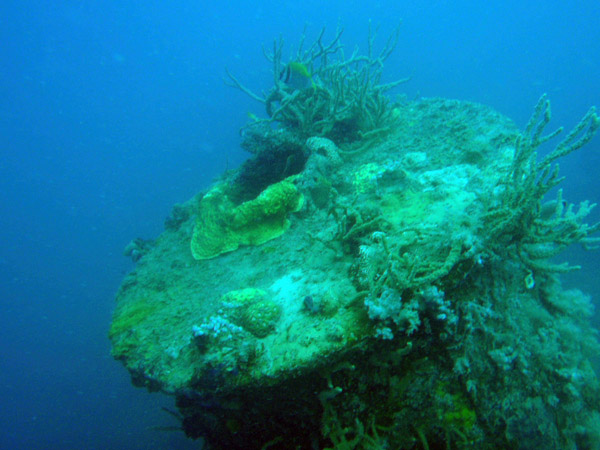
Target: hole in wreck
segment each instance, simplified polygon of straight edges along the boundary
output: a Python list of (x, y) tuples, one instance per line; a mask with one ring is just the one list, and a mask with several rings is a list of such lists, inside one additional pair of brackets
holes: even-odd
[(236, 205), (255, 198), (267, 187), (290, 176), (301, 173), (304, 169), (308, 156), (304, 146), (298, 142), (290, 141), (288, 142), (279, 142), (275, 145), (266, 145), (257, 152), (249, 159), (243, 163), (233, 181), (229, 195), (230, 198)]

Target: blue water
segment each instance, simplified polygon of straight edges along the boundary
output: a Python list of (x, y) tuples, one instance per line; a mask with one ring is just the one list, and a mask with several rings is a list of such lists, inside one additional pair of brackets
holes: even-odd
[[(159, 407), (172, 405), (172, 399), (131, 387), (127, 372), (111, 358), (107, 332), (116, 291), (124, 274), (133, 267), (121, 251), (133, 237), (152, 238), (159, 234), (172, 204), (188, 199), (226, 168), (233, 168), (245, 159), (238, 132), (250, 112), (265, 116), (259, 104), (222, 82), (225, 66), (256, 91), (270, 88), (271, 73), (260, 49), (281, 34), (289, 43), (296, 42), (306, 22), (311, 38), (325, 25), (331, 38), (338, 22), (345, 27), (343, 41), (350, 50), (358, 43), (365, 50), (369, 19), (381, 25), (379, 45), (402, 18), (400, 41), (385, 70), (389, 81), (409, 75), (413, 79), (400, 90), (409, 95), (453, 97), (488, 104), (524, 126), (538, 97), (546, 91), (553, 103), (553, 125), (572, 127), (592, 104), (600, 105), (600, 1), (505, 1), (287, 1), (219, 2), (193, 1), (4, 1), (0, 10), (0, 395), (0, 449), (132, 449), (199, 448), (180, 433), (153, 430), (178, 423)], [(600, 201), (600, 135), (590, 145), (561, 162), (566, 199)], [(585, 267), (567, 281), (593, 294), (598, 305), (600, 253), (583, 253), (575, 249), (568, 253), (569, 259)], [(591, 219), (600, 220), (597, 210)]]

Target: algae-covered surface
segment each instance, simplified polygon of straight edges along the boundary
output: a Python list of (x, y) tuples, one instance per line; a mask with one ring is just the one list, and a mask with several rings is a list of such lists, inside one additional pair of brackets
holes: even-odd
[[(305, 160), (302, 171), (284, 178), (303, 198), (301, 209), (292, 208), (282, 220), (290, 221), (283, 233), (259, 245), (245, 245), (207, 259), (194, 259), (191, 248), (194, 227), (202, 227), (202, 194), (177, 207), (178, 216), (152, 244), (120, 287), (111, 332), (114, 357), (122, 360), (138, 384), (179, 396), (186, 432), (206, 436), (217, 446), (259, 447), (273, 440), (299, 445), (310, 441), (327, 445), (348, 439), (378, 439), (394, 448), (418, 448), (429, 442), (452, 442), (452, 446), (519, 446), (525, 438), (559, 448), (566, 442), (575, 447), (600, 425), (597, 407), (598, 383), (587, 358), (599, 347), (588, 321), (590, 302), (582, 293), (562, 290), (554, 269), (527, 265), (519, 255), (528, 243), (495, 230), (516, 154), (518, 130), (512, 122), (485, 106), (452, 100), (430, 99), (396, 105), (394, 128), (384, 138), (340, 148), (326, 138), (311, 138), (298, 148)], [(215, 183), (222, 192), (239, 190), (238, 180), (247, 178), (246, 165)], [(262, 130), (266, 139), (281, 139), (282, 130)], [(229, 227), (228, 210), (222, 211), (224, 229)], [(546, 220), (558, 220), (556, 206)], [(534, 220), (542, 221), (541, 204)], [(551, 243), (528, 244), (551, 247)]]
[(562, 289), (559, 275), (574, 268), (560, 260), (559, 253), (571, 243), (594, 248), (597, 226), (584, 223), (593, 204), (572, 205), (562, 197), (555, 161), (589, 142), (600, 123), (593, 109), (544, 159), (537, 156), (539, 146), (557, 136), (544, 133), (550, 118), (549, 102), (542, 96), (525, 131), (487, 106), (441, 98), (382, 103), (376, 85), (360, 109), (341, 108), (327, 117), (319, 105), (326, 104), (327, 72), (300, 93), (276, 86), (265, 103), (280, 102), (268, 121), (256, 120), (244, 129), (244, 146), (253, 155), (238, 169), (226, 173), (205, 192), (174, 208), (163, 233), (151, 242), (136, 240), (126, 250), (138, 263), (120, 287), (110, 333), (114, 355), (130, 371), (134, 384), (176, 396), (183, 431), (191, 438), (203, 437), (211, 448), (337, 448), (341, 449), (528, 448), (600, 449), (600, 386), (590, 360), (600, 349), (590, 322), (591, 302), (582, 292)]

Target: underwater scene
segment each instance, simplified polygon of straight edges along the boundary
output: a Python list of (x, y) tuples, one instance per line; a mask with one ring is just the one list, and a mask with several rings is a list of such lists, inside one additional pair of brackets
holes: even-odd
[(9, 6), (6, 15), (1, 134), (5, 141), (0, 181), (2, 220), (2, 387), (0, 449), (296, 449), (301, 450), (600, 449), (600, 352), (598, 302), (600, 295), (599, 129), (600, 5), (547, 3), (397, 2), (265, 2), (212, 5), (128, 1), (103, 7), (86, 2)]

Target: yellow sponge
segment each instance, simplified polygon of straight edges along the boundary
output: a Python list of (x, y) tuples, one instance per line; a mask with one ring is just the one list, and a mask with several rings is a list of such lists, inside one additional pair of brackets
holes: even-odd
[(191, 249), (194, 259), (209, 259), (219, 255), (236, 249), (241, 245), (259, 245), (283, 234), (289, 227), (288, 215), (299, 210), (303, 204), (303, 196), (292, 182), (287, 179), (269, 186), (254, 199), (235, 206), (228, 197), (223, 184), (217, 185), (206, 194), (200, 203), (198, 218), (195, 225), (191, 242)]

